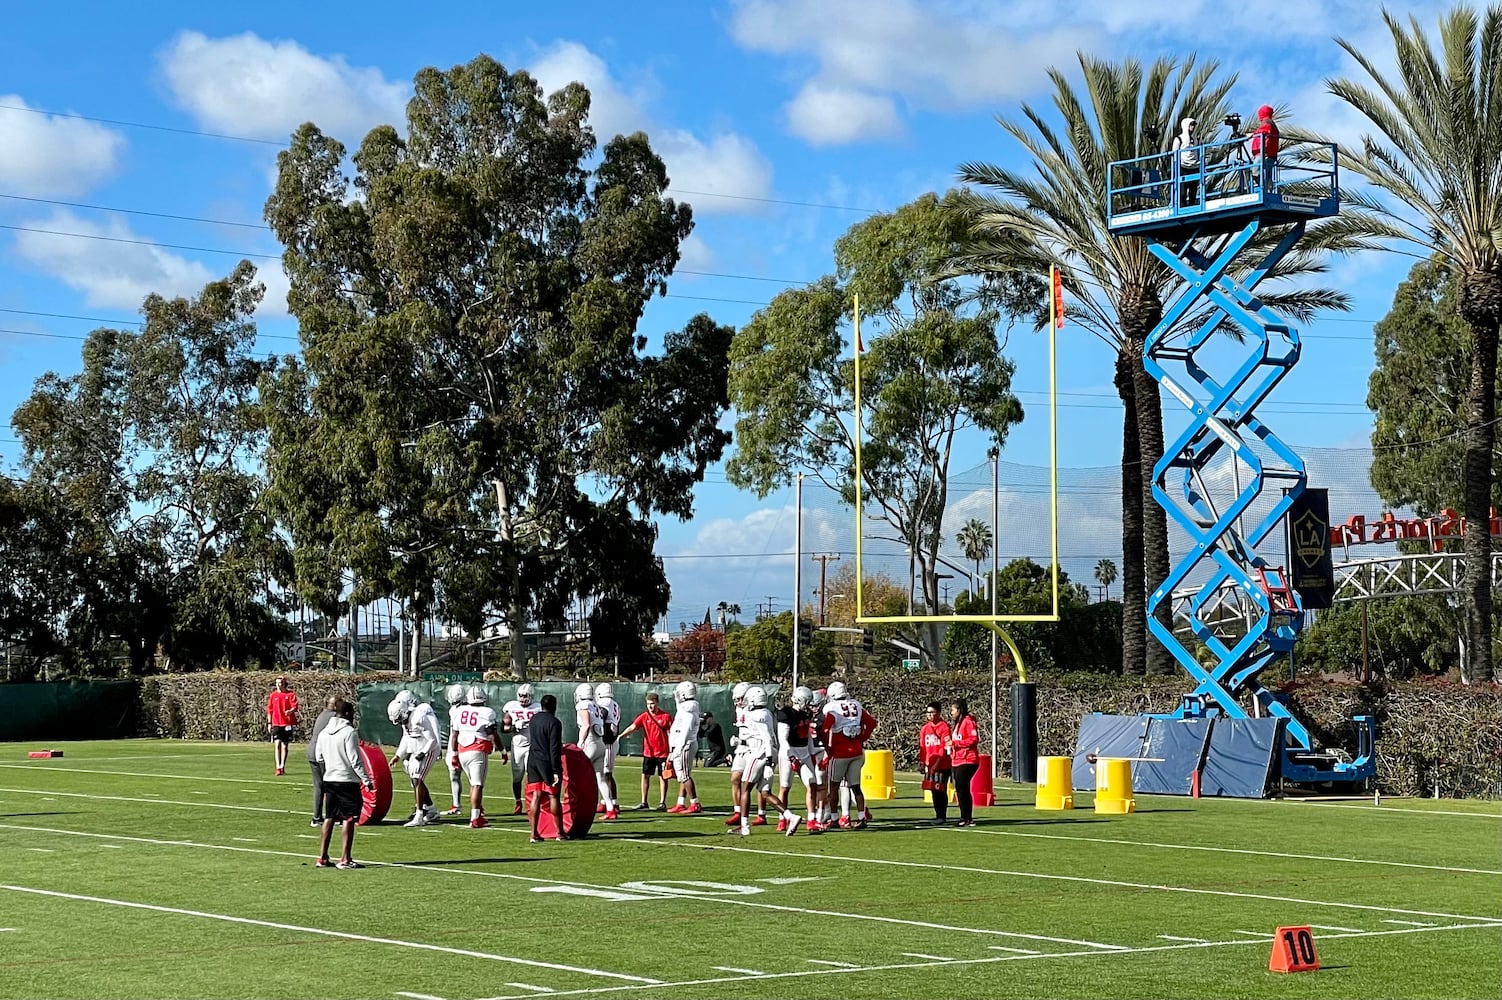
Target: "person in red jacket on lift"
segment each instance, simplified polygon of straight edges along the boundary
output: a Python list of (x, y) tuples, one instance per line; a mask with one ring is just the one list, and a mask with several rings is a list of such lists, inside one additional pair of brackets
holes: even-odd
[(950, 713), (950, 735), (948, 746), (959, 813), (958, 827), (974, 827), (971, 783), (979, 764), (978, 745), (978, 730), (964, 698), (957, 698), (952, 703)]
[(1260, 169), (1259, 174), (1262, 184), (1265, 188), (1273, 177), (1280, 144), (1280, 134), (1274, 119), (1275, 111), (1270, 105), (1263, 105), (1258, 110), (1258, 124), (1251, 134), (1250, 151), (1252, 158), (1258, 162)]

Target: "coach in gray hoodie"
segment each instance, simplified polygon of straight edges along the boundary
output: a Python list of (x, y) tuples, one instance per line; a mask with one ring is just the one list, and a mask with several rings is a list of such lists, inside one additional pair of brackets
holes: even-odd
[(361, 757), (358, 737), (353, 727), (354, 710), (350, 703), (341, 699), (333, 706), (334, 716), (319, 735), (316, 746), (316, 759), (323, 764), (324, 810), (320, 854), (315, 867), (330, 868), (329, 849), (334, 823), (343, 823), (341, 859), (333, 866), (342, 869), (356, 869), (365, 867), (351, 858), (354, 829), (363, 805), (362, 788), (373, 790), (374, 785)]

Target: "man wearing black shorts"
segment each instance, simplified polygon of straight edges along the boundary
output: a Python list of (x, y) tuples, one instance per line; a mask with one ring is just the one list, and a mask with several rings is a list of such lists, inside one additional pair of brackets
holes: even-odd
[(546, 798), (555, 823), (557, 833), (554, 839), (560, 841), (565, 840), (561, 801), (562, 797), (562, 727), (556, 716), (556, 698), (549, 694), (541, 698), (541, 712), (533, 716), (528, 725), (529, 748), (525, 789), (531, 834), (530, 843), (540, 843), (542, 839), (537, 829), (543, 799)]
[(651, 776), (659, 777), (660, 789), (658, 811), (666, 811), (667, 780), (665, 773), (669, 744), (669, 733), (673, 716), (660, 710), (658, 693), (653, 692), (646, 695), (646, 709), (618, 736), (617, 745), (629, 734), (640, 731), (643, 739), (642, 754), (641, 800), (636, 809), (643, 810), (649, 809), (648, 796)]
[(363, 807), (362, 789), (373, 789), (374, 785), (360, 754), (358, 737), (352, 725), (354, 716), (353, 705), (340, 698), (333, 709), (335, 714), (318, 738), (316, 758), (323, 764), (324, 815), (319, 856), (315, 867), (330, 868), (329, 850), (334, 824), (342, 824), (342, 854), (335, 867), (343, 870), (364, 868), (351, 857), (354, 829)]

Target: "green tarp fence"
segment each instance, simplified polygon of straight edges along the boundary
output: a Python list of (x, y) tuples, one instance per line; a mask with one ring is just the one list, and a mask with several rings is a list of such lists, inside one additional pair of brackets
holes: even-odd
[[(358, 729), (362, 738), (394, 748), (401, 734), (387, 719), (386, 708), (398, 690), (409, 690), (421, 701), (429, 702), (439, 714), (441, 723), (446, 731), (447, 703), (443, 693), (446, 685), (432, 682), (374, 683), (360, 685)], [(676, 710), (673, 693), (677, 682), (659, 684), (611, 681), (615, 698), (622, 708), (622, 730), (645, 709), (646, 694), (654, 691), (659, 695), (660, 707), (671, 715)], [(731, 693), (732, 685), (716, 684), (698, 684), (698, 698), (703, 712), (712, 713), (724, 732), (727, 744), (734, 731), (734, 712)], [(534, 682), (534, 703), (549, 693), (556, 697), (565, 740), (573, 743), (578, 737), (573, 712), (575, 690), (579, 682)], [(504, 705), (515, 697), (516, 683), (489, 682), (482, 685), (487, 691), (489, 705), (499, 713)], [(635, 733), (619, 743), (620, 755), (640, 755), (642, 746), (641, 734)], [(768, 694), (770, 705), (775, 699), (777, 684), (762, 685)]]
[(65, 681), (0, 684), (0, 742), (47, 740), (113, 739), (138, 736), (139, 684), (133, 680)]

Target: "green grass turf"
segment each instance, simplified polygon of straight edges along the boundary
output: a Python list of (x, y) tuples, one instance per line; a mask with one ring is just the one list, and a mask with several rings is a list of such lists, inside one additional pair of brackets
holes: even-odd
[[(1132, 816), (1096, 816), (1085, 793), (1072, 813), (1035, 812), (1030, 787), (999, 783), (1000, 805), (979, 812), (976, 830), (929, 829), (915, 783), (901, 783), (903, 798), (875, 804), (871, 830), (788, 839), (762, 827), (746, 842), (723, 835), (728, 772), (699, 772), (707, 814), (692, 818), (628, 812), (584, 842), (531, 846), (510, 809), (509, 768), (500, 767), (490, 790), (494, 827), (474, 831), (457, 822), (411, 831), (390, 823), (357, 832), (355, 855), (373, 866), (353, 872), (315, 870), (303, 749), (295, 746), (288, 776), (273, 777), (268, 746), (154, 741), (63, 744), (63, 759), (27, 760), (28, 745), (0, 744), (0, 951), (0, 997), (436, 997), (444, 1000), (555, 995), (656, 998), (845, 997), (1498, 997), (1502, 979), (1502, 824), (1497, 802), (1387, 800), (1250, 802), (1142, 796)], [(1274, 928), (1298, 923), (1317, 926), (1320, 972), (1280, 976), (1266, 970)], [(622, 761), (623, 800), (634, 805), (640, 771)], [(650, 898), (605, 899), (551, 891), (562, 887)], [(440, 806), (449, 804), (445, 774), (433, 787)], [(410, 811), (410, 795), (399, 789), (393, 815)]]

